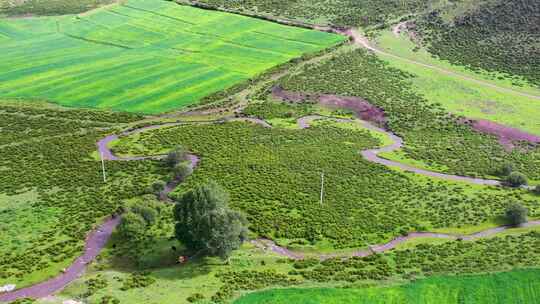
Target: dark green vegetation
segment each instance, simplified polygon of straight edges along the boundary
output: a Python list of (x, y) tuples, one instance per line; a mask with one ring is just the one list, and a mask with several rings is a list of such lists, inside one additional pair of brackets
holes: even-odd
[(528, 212), (527, 208), (526, 208), (521, 205), (517, 203), (510, 203), (506, 210), (506, 216), (508, 221), (510, 225), (517, 226), (526, 222), (527, 222), (527, 216)]
[(440, 58), (447, 60), (454, 64), (466, 66), (474, 70), (482, 70), (502, 72), (510, 76), (523, 77), (536, 86), (540, 85), (540, 25), (540, 2), (536, 0), (515, 0), (511, 1), (497, 0), (495, 1), (482, 1), (473, 9), (462, 15), (455, 16), (452, 21), (445, 21), (442, 17), (445, 11), (435, 11), (420, 19), (418, 23), (423, 39), (427, 42), (429, 51)]
[(320, 93), (362, 97), (384, 110), (387, 117), (389, 129), (405, 139), (405, 146), (403, 150), (408, 157), (439, 168), (446, 168), (446, 172), (458, 175), (488, 177), (498, 173), (503, 163), (511, 162), (515, 170), (522, 172), (529, 178), (535, 180), (540, 179), (540, 149), (523, 143), (517, 145), (521, 147), (508, 152), (499, 144), (496, 137), (478, 133), (458, 118), (448, 114), (438, 104), (431, 104), (425, 99), (414, 92), (410, 82), (412, 76), (403, 71), (388, 67), (384, 62), (362, 50), (356, 50), (345, 54), (340, 54), (321, 64), (307, 66), (297, 75), (280, 79), (279, 84), (286, 89), (297, 92)]
[(318, 1), (304, 0), (273, 1), (269, 0), (241, 0), (237, 1), (219, 0), (185, 0), (179, 2), (186, 2), (193, 3), (220, 9), (231, 10), (242, 13), (274, 16), (320, 24), (321, 23), (350, 27), (357, 26), (364, 26), (379, 25), (390, 19), (398, 18), (416, 11), (421, 11), (427, 8), (428, 0), (410, 0), (406, 1), (396, 0), (323, 0)]
[(77, 110), (65, 110), (0, 102), (0, 200), (0, 228), (2, 235), (0, 250), (0, 284), (13, 283), (20, 287), (43, 279), (58, 272), (82, 251), (84, 241), (88, 232), (105, 217), (113, 214), (125, 199), (142, 194), (154, 180), (161, 178), (162, 170), (151, 161), (127, 162), (107, 162), (108, 182), (103, 184), (100, 162), (92, 157), (97, 140), (116, 130), (114, 125), (120, 125), (140, 119), (137, 115)]
[(246, 107), (243, 111), (243, 113), (249, 116), (256, 117), (263, 119), (286, 118), (296, 118), (304, 116), (313, 112), (311, 105), (307, 104), (289, 105), (285, 103), (263, 102), (265, 103), (253, 103)]
[(328, 260), (308, 268), (301, 268), (291, 273), (301, 276), (306, 279), (323, 282), (334, 281), (341, 281), (352, 282), (364, 280), (382, 280), (399, 277), (406, 279), (442, 274), (463, 274), (510, 270), (514, 268), (533, 267), (540, 264), (540, 232), (531, 232), (525, 234), (484, 239), (472, 242), (458, 240), (436, 245), (419, 245), (411, 249), (393, 251), (383, 254), (374, 255), (363, 258), (355, 257), (345, 261), (338, 258)]
[(238, 249), (247, 238), (246, 220), (239, 212), (231, 210), (228, 206), (229, 200), (228, 194), (218, 185), (214, 181), (207, 184), (198, 186), (182, 195), (178, 200), (174, 209), (174, 217), (176, 222), (175, 229), (175, 235), (177, 239), (189, 249), (195, 252), (200, 252), (212, 256), (218, 256), (224, 259), (228, 258), (233, 250)]
[(108, 4), (115, 2), (115, 0), (21, 0), (17, 1), (9, 0), (0, 0), (0, 15), (6, 15), (10, 17), (34, 15), (47, 16), (54, 15), (77, 14)]
[[(185, 125), (148, 131), (131, 138), (124, 138), (114, 149), (119, 153), (132, 153), (136, 155), (149, 155), (163, 152), (181, 144), (200, 157), (202, 161), (192, 175), (178, 188), (179, 194), (207, 180), (217, 180), (231, 195), (231, 207), (244, 211), (250, 224), (250, 229), (262, 237), (296, 239), (299, 244), (314, 244), (321, 240), (327, 240), (337, 247), (359, 247), (384, 241), (408, 231), (479, 224), (504, 214), (507, 200), (516, 198), (531, 210), (531, 216), (537, 216), (538, 200), (521, 190), (506, 190), (455, 184), (421, 178), (414, 175), (400, 173), (383, 166), (366, 161), (358, 155), (358, 150), (376, 146), (378, 142), (368, 132), (331, 123), (321, 124), (305, 130), (269, 129), (246, 123), (227, 123), (215, 125)], [(320, 174), (323, 170), (327, 181), (323, 206), (319, 202)]]
[(522, 186), (527, 185), (528, 181), (526, 176), (523, 174), (519, 172), (511, 172), (506, 178), (506, 182), (510, 185), (514, 187), (518, 187)]
[(236, 301), (235, 304), (271, 304), (292, 303), (305, 304), (309, 303), (328, 304), (386, 304), (390, 303), (455, 304), (532, 304), (538, 302), (540, 286), (540, 270), (520, 270), (494, 274), (470, 276), (458, 276), (454, 277), (444, 276), (420, 280), (404, 285), (382, 288), (329, 288), (307, 289), (280, 289), (264, 291), (250, 294)]

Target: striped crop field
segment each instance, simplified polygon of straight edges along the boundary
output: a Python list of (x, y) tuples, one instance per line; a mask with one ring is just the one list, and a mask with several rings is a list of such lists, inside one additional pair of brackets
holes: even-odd
[(276, 289), (257, 292), (249, 294), (237, 300), (234, 304), (286, 304), (290, 303), (303, 304), (435, 304), (536, 304), (540, 295), (540, 269), (530, 269), (491, 274), (467, 276), (443, 276), (430, 278), (403, 285), (392, 287), (379, 287), (359, 289), (351, 288), (323, 288), (301, 289)]
[(130, 0), (125, 3), (98, 9), (87, 14), (53, 17), (6, 19), (0, 19), (0, 97), (45, 99), (65, 106), (98, 108), (154, 114), (173, 110), (195, 103), (205, 96), (251, 78), (269, 68), (306, 53), (315, 52), (341, 42), (344, 38), (338, 35), (286, 26), (266, 21), (222, 12), (210, 11), (158, 0)]

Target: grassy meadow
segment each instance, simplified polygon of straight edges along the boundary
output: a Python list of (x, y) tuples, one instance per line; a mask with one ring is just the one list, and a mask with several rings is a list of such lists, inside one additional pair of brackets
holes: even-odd
[(193, 8), (164, 1), (131, 0), (125, 3), (106, 7), (84, 14), (72, 16), (8, 19), (0, 19), (0, 51), (5, 59), (0, 64), (0, 97), (41, 98), (67, 106), (99, 108), (144, 113), (159, 113), (173, 110), (195, 103), (201, 98), (246, 80), (271, 67), (307, 53), (324, 49), (343, 40), (341, 36), (286, 26), (251, 18), (230, 14)]
[(418, 304), (422, 303), (455, 304), (483, 303), (496, 304), (518, 304), (536, 303), (540, 294), (540, 270), (533, 269), (531, 270), (521, 270), (502, 273), (470, 276), (443, 276), (430, 278), (398, 286), (373, 288), (325, 288), (303, 289), (277, 289), (258, 292), (246, 295), (233, 303), (238, 304), (248, 304), (255, 303), (259, 304), (270, 303), (274, 304), (287, 303), (310, 304), (352, 304), (403, 303)]

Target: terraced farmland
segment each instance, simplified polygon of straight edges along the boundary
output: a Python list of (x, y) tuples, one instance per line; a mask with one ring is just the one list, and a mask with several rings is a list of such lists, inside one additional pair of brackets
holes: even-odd
[(43, 98), (66, 106), (102, 108), (143, 113), (159, 113), (173, 110), (197, 102), (200, 98), (248, 79), (271, 67), (307, 53), (324, 49), (343, 40), (341, 36), (321, 32), (289, 27), (256, 19), (214, 11), (208, 11), (163, 1), (131, 0), (124, 4), (100, 9), (87, 15), (0, 20), (0, 50), (4, 59), (0, 64), (0, 96), (18, 98)]

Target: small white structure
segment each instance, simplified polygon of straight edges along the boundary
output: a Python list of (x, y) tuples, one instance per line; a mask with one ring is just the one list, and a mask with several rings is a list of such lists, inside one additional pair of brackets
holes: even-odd
[(14, 284), (6, 284), (8, 285), (0, 286), (0, 293), (9, 292), (15, 289), (16, 287), (16, 285)]

